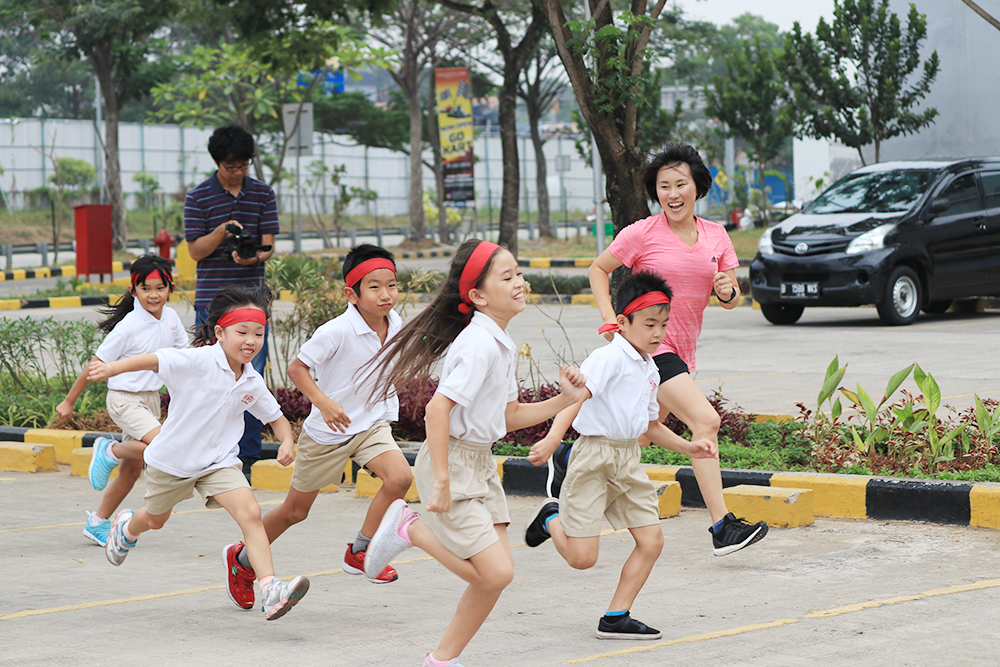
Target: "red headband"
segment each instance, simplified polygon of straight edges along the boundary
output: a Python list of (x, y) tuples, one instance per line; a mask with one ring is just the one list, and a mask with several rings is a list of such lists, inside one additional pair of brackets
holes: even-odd
[(255, 322), (266, 326), (266, 316), (262, 310), (255, 308), (239, 308), (228, 312), (218, 319), (217, 325), (221, 327), (225, 327), (242, 322)]
[[(640, 310), (657, 305), (670, 305), (670, 300), (666, 294), (660, 291), (654, 291), (642, 295), (629, 303), (622, 313), (624, 315), (629, 315)], [(602, 325), (599, 329), (599, 334), (603, 334), (610, 331), (617, 331), (619, 328), (616, 323), (609, 323)]]
[(386, 258), (377, 257), (363, 261), (352, 269), (345, 278), (345, 282), (347, 286), (352, 286), (358, 283), (364, 276), (373, 271), (380, 269), (388, 269), (392, 271), (395, 276), (396, 272), (396, 266), (392, 261)]
[(475, 285), (494, 252), (501, 247), (497, 244), (482, 240), (473, 251), (462, 270), (459, 285), (459, 290), (461, 301), (457, 309), (463, 314), (468, 314), (471, 310), (471, 301), (468, 293)]
[[(169, 286), (173, 286), (173, 280), (170, 272), (164, 272), (158, 268), (153, 269), (167, 284)], [(131, 281), (131, 285), (134, 287), (139, 282), (140, 278), (139, 273), (131, 273), (130, 275)], [(141, 279), (144, 283), (146, 279), (153, 271), (149, 271), (151, 272)]]

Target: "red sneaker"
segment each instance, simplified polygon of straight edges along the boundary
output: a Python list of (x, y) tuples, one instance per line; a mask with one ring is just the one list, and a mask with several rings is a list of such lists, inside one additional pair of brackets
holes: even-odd
[[(357, 553), (352, 553), (352, 543), (347, 545), (347, 550), (342, 565), (343, 570), (349, 574), (364, 574), (365, 550)], [(390, 566), (386, 566), (374, 581), (372, 580), (373, 583), (389, 583), (398, 579), (398, 574), (396, 570)]]
[(222, 556), (227, 572), (227, 593), (231, 600), (240, 607), (244, 609), (250, 609), (254, 607), (255, 601), (255, 594), (254, 590), (255, 574), (253, 570), (245, 567), (238, 563), (237, 557), (244, 546), (243, 541), (224, 547)]

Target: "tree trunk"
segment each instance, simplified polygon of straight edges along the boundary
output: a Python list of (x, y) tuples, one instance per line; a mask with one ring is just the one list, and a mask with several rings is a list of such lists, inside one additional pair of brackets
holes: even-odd
[(409, 106), (410, 134), (409, 173), (410, 187), (409, 198), (410, 240), (416, 243), (422, 242), (426, 235), (423, 201), (422, 160), (421, 161), (423, 123), (419, 93), (415, 86), (413, 91), (406, 91)]
[(113, 246), (115, 250), (124, 250), (128, 240), (127, 217), (120, 174), (119, 149), (119, 130), (120, 102), (112, 77), (111, 54), (111, 45), (96, 48), (90, 55), (90, 60), (98, 79), (104, 104), (105, 130), (105, 186), (112, 209), (112, 224)]
[(517, 85), (519, 68), (515, 70), (509, 59), (504, 68), (504, 82), (498, 95), (499, 105), (498, 114), (502, 153), (503, 172), (501, 205), (499, 223), (499, 243), (506, 246), (516, 258), (518, 252), (519, 192), (520, 184), (519, 161), (516, 132), (516, 117)]
[(437, 117), (436, 100), (436, 87), (431, 86), (429, 90), (427, 111), (429, 140), (432, 149), (438, 212), (438, 226), (439, 240), (441, 244), (451, 244), (451, 231), (447, 221), (447, 210), (444, 197), (444, 171)]
[(538, 214), (538, 225), (540, 237), (549, 239), (554, 238), (551, 220), (550, 202), (547, 184), (547, 164), (544, 152), (544, 143), (541, 137), (538, 125), (539, 118), (534, 117), (530, 120), (531, 136), (535, 156), (536, 174), (536, 183)]

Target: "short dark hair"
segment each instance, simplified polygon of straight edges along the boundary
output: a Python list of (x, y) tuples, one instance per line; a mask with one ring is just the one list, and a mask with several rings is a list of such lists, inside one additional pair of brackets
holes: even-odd
[(232, 124), (215, 129), (208, 142), (208, 150), (213, 160), (218, 164), (227, 160), (240, 161), (244, 162), (253, 159), (255, 155), (255, 143), (252, 135), (239, 125)]
[[(634, 273), (620, 282), (617, 288), (615, 308), (616, 314), (622, 314), (626, 307), (634, 300), (648, 293), (659, 291), (664, 293), (670, 300), (672, 296), (672, 290), (664, 279), (655, 273), (644, 271)], [(631, 323), (633, 313), (626, 316)], [(669, 305), (664, 305), (663, 308), (669, 308)]]
[(688, 164), (697, 189), (697, 198), (705, 197), (713, 185), (713, 179), (710, 171), (695, 148), (689, 145), (681, 143), (667, 143), (661, 151), (653, 155), (650, 161), (644, 168), (641, 176), (649, 198), (652, 202), (658, 202), (656, 187), (657, 176), (660, 169), (664, 167), (671, 167), (684, 163)]
[[(363, 243), (352, 248), (344, 258), (342, 265), (342, 269), (345, 280), (347, 276), (355, 267), (368, 260), (374, 258), (382, 258), (387, 259), (395, 264), (394, 254), (378, 245)], [(357, 292), (360, 281), (353, 285), (347, 285)]]

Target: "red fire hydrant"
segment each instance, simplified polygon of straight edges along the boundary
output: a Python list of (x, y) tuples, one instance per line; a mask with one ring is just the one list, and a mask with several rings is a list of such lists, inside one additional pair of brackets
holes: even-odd
[(170, 249), (174, 242), (172, 235), (164, 227), (152, 241), (159, 247), (159, 252), (160, 256), (169, 260), (170, 258)]

